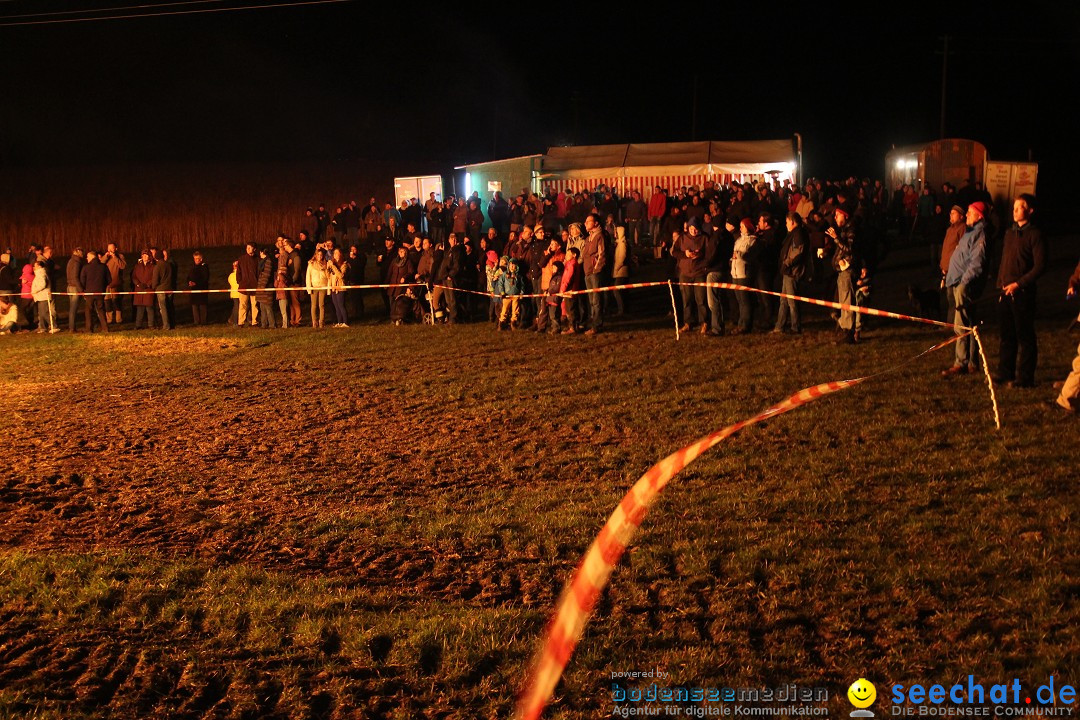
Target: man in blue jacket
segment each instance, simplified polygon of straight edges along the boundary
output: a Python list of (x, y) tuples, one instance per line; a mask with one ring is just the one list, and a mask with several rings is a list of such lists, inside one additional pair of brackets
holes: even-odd
[[(987, 209), (984, 202), (973, 202), (968, 208), (965, 217), (968, 228), (962, 236), (950, 259), (945, 284), (955, 303), (955, 333), (960, 336), (967, 332), (963, 327), (972, 328), (976, 322), (974, 306), (983, 288), (986, 259), (986, 229), (985, 214)], [(954, 365), (942, 372), (943, 377), (974, 372), (977, 368), (977, 349), (972, 335), (967, 335), (956, 341)]]

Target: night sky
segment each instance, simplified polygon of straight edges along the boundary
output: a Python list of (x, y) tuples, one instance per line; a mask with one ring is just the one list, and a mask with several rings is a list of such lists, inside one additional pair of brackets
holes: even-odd
[[(951, 35), (946, 135), (982, 140), (993, 158), (1023, 160), (1031, 149), (1046, 178), (1063, 177), (1076, 164), (1077, 124), (1064, 107), (1074, 105), (1080, 85), (1080, 7), (1062, 3), (1026, 17), (1021, 9), (994, 16), (897, 3), (860, 5), (862, 17), (850, 9), (815, 15), (823, 5), (802, 4), (767, 14), (748, 9), (739, 14), (719, 3), (659, 4), (647, 14), (630, 14), (619, 4), (536, 3), (495, 11), (480, 3), (443, 5), (424, 10), (396, 4), (379, 9), (363, 2), (162, 17), (12, 27), (13, 15), (140, 4), (0, 0), (0, 55), (2, 62), (0, 165), (11, 167), (66, 164), (353, 159), (401, 160), (403, 171), (420, 162), (458, 164), (544, 151), (549, 145), (690, 140), (693, 134), (694, 79), (698, 85), (696, 139), (761, 139), (803, 134), (807, 175), (881, 175), (889, 146), (936, 139), (940, 121), (941, 35)], [(206, 9), (239, 5), (227, 2), (169, 6), (160, 10)], [(871, 9), (892, 15), (876, 22), (864, 14)], [(25, 19), (75, 19), (79, 14)]]

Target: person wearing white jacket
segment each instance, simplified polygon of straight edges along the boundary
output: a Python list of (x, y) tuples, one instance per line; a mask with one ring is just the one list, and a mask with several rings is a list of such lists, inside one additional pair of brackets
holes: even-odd
[(38, 328), (37, 332), (42, 333), (46, 332), (46, 323), (50, 333), (55, 333), (60, 331), (55, 325), (52, 304), (52, 296), (48, 274), (44, 263), (38, 260), (34, 265), (34, 277), (31, 287), (32, 298), (37, 304)]
[[(733, 284), (750, 287), (756, 271), (756, 252), (755, 248), (756, 236), (752, 233), (755, 224), (748, 217), (740, 221), (739, 227), (740, 233), (735, 240), (733, 255), (731, 261), (731, 274)], [(749, 333), (752, 327), (752, 320), (753, 304), (748, 291), (735, 291), (739, 309), (739, 326), (733, 330), (732, 334)], [(731, 233), (735, 230), (734, 226), (729, 219), (726, 226)]]
[(312, 327), (322, 328), (324, 325), (325, 301), (329, 287), (329, 275), (327, 270), (326, 255), (324, 248), (318, 248), (313, 258), (308, 264), (306, 278), (307, 291), (311, 299), (311, 309)]

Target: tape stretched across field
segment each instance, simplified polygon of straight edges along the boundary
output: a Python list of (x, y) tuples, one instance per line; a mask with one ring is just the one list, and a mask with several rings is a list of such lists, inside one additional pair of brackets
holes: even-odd
[[(538, 720), (546, 706), (583, 632), (585, 625), (611, 574), (653, 503), (672, 478), (705, 452), (742, 429), (790, 411), (826, 396), (896, 370), (892, 368), (875, 374), (855, 379), (829, 382), (806, 388), (758, 414), (714, 432), (677, 451), (651, 467), (630, 489), (616, 508), (588, 550), (561, 596), (556, 613), (548, 627), (546, 638), (536, 658), (515, 714), (516, 720)], [(949, 345), (971, 333), (965, 333), (944, 341), (905, 362), (901, 366)]]
[[(862, 306), (847, 304), (788, 294), (735, 284), (727, 283), (652, 281), (565, 292), (557, 295), (565, 298), (591, 294), (658, 287), (688, 286), (721, 289), (739, 292), (757, 293), (840, 310), (963, 330), (969, 330), (966, 326)], [(300, 286), (253, 288), (219, 288), (211, 289), (143, 290), (92, 292), (78, 292), (80, 296), (95, 297), (105, 297), (143, 295), (196, 295), (234, 293), (250, 295), (261, 293), (325, 291), (330, 292), (353, 290), (428, 287), (426, 282), (407, 283), (319, 286)], [(430, 287), (493, 298), (504, 297), (491, 292), (432, 283)], [(524, 293), (514, 296), (520, 298), (536, 298), (547, 297), (549, 293)], [(56, 295), (67, 294), (57, 291)]]

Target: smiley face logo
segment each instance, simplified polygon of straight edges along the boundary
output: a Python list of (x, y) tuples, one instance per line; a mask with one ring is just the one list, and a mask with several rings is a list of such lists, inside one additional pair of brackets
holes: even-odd
[(876, 699), (876, 689), (874, 685), (864, 678), (860, 678), (849, 687), (847, 694), (849, 700), (854, 707), (864, 709), (868, 707), (874, 703)]

